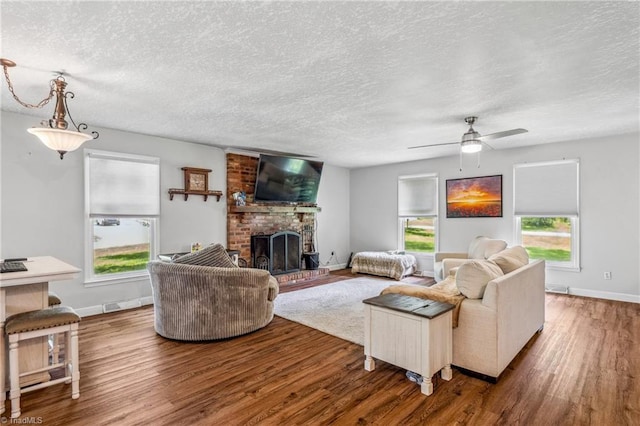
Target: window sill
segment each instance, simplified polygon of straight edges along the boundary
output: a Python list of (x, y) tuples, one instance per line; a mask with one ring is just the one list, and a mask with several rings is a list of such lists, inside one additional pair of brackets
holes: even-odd
[(149, 276), (146, 271), (142, 272), (139, 273), (96, 278), (86, 279), (84, 283), (85, 288), (95, 287), (109, 285), (114, 285), (134, 282), (143, 281), (149, 281)]
[(547, 263), (546, 264), (546, 269), (549, 270), (567, 272), (577, 272), (577, 273), (581, 272), (581, 268), (580, 267), (572, 266), (567, 266), (555, 265)]
[(434, 253), (416, 252), (406, 251), (406, 254), (410, 254), (417, 257), (429, 257), (433, 258), (434, 257)]

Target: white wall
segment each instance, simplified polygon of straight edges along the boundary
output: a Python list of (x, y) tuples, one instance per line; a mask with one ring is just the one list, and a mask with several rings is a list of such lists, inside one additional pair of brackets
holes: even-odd
[[(201, 197), (191, 195), (187, 202), (178, 194), (169, 202), (168, 188), (183, 188), (183, 173), (180, 167), (189, 166), (213, 169), (209, 179), (209, 189), (226, 192), (226, 155), (221, 149), (202, 145), (109, 129), (98, 129), (101, 138), (88, 142), (77, 151), (66, 154), (64, 160), (60, 160), (57, 153), (44, 147), (38, 139), (27, 133), (26, 129), (38, 124), (40, 119), (29, 116), (2, 111), (1, 120), (2, 125), (0, 151), (0, 254), (1, 258), (51, 255), (80, 268), (84, 266), (84, 175), (83, 148), (156, 156), (161, 159), (161, 181), (160, 252), (188, 251), (191, 242), (211, 243), (218, 242), (226, 245), (226, 201), (223, 196), (218, 203), (211, 196), (206, 203)], [(347, 169), (325, 165), (319, 191), (318, 201), (323, 210), (319, 215), (317, 234), (321, 261), (326, 262), (332, 250), (339, 254), (341, 262), (345, 262), (349, 247), (348, 236), (348, 223), (349, 173)], [(65, 303), (75, 308), (94, 308), (106, 303), (149, 298), (151, 291), (148, 279), (94, 287), (84, 287), (83, 275), (72, 281), (52, 283), (52, 289), (60, 295)]]
[[(349, 184), (350, 174), (348, 169), (325, 164), (318, 193), (318, 205), (323, 209), (317, 216), (316, 250), (320, 253), (320, 265), (336, 268), (340, 265), (345, 267), (350, 254), (349, 233), (349, 220), (350, 198)], [(331, 257), (332, 250), (336, 255)]]
[[(365, 250), (387, 250), (396, 248), (398, 238), (397, 215), (397, 176), (433, 172), (439, 174), (439, 251), (466, 251), (469, 242), (474, 236), (485, 235), (506, 240), (510, 244), (514, 243), (513, 196), (513, 164), (579, 157), (581, 177), (581, 272), (547, 271), (547, 284), (568, 286), (573, 294), (640, 302), (640, 278), (637, 264), (640, 258), (639, 202), (640, 192), (638, 134), (550, 144), (517, 149), (506, 149), (483, 152), (479, 170), (471, 157), (465, 160), (463, 171), (459, 173), (459, 160), (457, 156), (376, 167), (351, 170), (351, 248), (354, 252)], [(446, 219), (445, 180), (453, 178), (503, 174), (503, 218)], [(603, 271), (612, 271), (612, 280), (603, 280)]]

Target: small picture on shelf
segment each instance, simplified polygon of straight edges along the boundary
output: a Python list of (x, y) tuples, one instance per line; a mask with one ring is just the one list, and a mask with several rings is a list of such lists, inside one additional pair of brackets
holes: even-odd
[(243, 191), (239, 192), (236, 192), (232, 194), (233, 199), (234, 198), (236, 206), (245, 206), (246, 204), (246, 193)]

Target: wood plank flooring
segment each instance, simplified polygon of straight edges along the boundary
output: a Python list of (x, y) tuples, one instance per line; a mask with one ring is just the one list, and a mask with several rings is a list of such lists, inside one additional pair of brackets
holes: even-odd
[[(544, 331), (533, 338), (507, 369), (498, 384), (491, 384), (455, 371), (451, 381), (436, 380), (435, 393), (428, 398), (404, 376), (405, 371), (380, 361), (373, 372), (364, 371), (363, 347), (278, 317), (266, 328), (238, 338), (208, 343), (182, 343), (161, 338), (153, 330), (153, 307), (148, 307), (84, 318), (80, 330), (80, 400), (71, 400), (69, 385), (60, 385), (28, 393), (22, 397), (22, 419), (35, 418), (45, 425), (354, 425), (372, 424), (393, 425), (494, 425), (640, 425), (640, 305), (636, 304), (550, 294), (546, 298), (546, 322)], [(347, 273), (331, 275), (328, 281), (351, 278)], [(5, 416), (11, 406), (7, 400)]]

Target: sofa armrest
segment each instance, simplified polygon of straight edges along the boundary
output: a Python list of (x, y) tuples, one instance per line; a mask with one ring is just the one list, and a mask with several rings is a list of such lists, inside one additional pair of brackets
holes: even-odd
[(437, 262), (441, 262), (445, 259), (450, 258), (467, 259), (469, 254), (465, 253), (453, 252), (436, 252), (434, 255), (434, 261)]
[(446, 278), (451, 272), (451, 270), (459, 267), (465, 263), (469, 261), (469, 259), (463, 258), (465, 259), (459, 258), (447, 258), (442, 261), (443, 269), (442, 267), (443, 273), (443, 278)]
[(271, 301), (275, 300), (279, 293), (279, 286), (277, 281), (275, 277), (271, 276), (269, 278), (268, 291), (267, 300)]
[(544, 325), (545, 317), (545, 264), (543, 260), (537, 260), (510, 273), (490, 281), (487, 286), (482, 301), (483, 305), (496, 311), (497, 315), (498, 346), (497, 350), (499, 371), (503, 370), (534, 334)]

